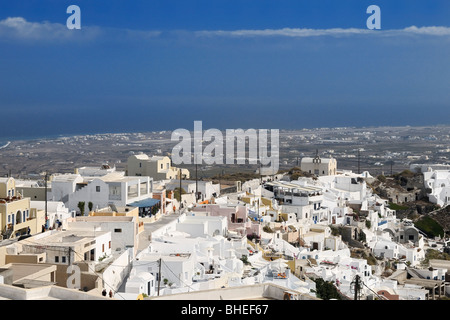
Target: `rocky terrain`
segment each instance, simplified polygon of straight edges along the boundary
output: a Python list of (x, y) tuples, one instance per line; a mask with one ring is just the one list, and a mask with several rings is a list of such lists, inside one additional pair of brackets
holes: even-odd
[(414, 173), (408, 170), (404, 170), (391, 176), (379, 176), (367, 183), (377, 195), (383, 198), (389, 199), (392, 194), (398, 193), (403, 195), (410, 193), (415, 200), (398, 203), (391, 203), (390, 207), (396, 211), (397, 218), (401, 219), (405, 218), (410, 219), (415, 223), (425, 216), (429, 217), (436, 221), (442, 228), (446, 234), (450, 234), (450, 207), (441, 208), (441, 207), (428, 201), (427, 190), (424, 185), (423, 176), (421, 173)]

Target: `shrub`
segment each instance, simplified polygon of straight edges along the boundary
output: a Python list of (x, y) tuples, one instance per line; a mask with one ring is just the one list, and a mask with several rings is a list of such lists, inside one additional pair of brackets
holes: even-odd
[(326, 281), (321, 278), (318, 278), (313, 281), (316, 283), (316, 291), (317, 297), (321, 299), (326, 300), (334, 299), (341, 300), (341, 297), (336, 288), (332, 282)]
[(426, 216), (415, 222), (415, 226), (423, 232), (429, 237), (433, 238), (437, 236), (444, 236), (444, 231), (441, 225), (436, 221), (430, 217)]

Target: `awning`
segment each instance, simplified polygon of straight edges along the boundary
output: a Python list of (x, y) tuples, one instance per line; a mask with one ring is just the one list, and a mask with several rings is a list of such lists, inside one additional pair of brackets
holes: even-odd
[(134, 202), (128, 205), (130, 206), (142, 208), (151, 207), (155, 205), (161, 201), (158, 199), (150, 198)]

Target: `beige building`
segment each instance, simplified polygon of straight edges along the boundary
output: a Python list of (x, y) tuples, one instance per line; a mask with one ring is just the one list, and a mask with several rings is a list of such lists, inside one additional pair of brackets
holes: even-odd
[(111, 248), (111, 232), (92, 227), (92, 230), (72, 230), (60, 231), (52, 230), (32, 237), (32, 240), (26, 239), (21, 242), (22, 246), (22, 250), (21, 254), (38, 254), (45, 253), (45, 260), (43, 263), (62, 265), (66, 266), (75, 263), (90, 261), (96, 262), (100, 261), (106, 256), (110, 256), (112, 251)]
[(337, 171), (337, 163), (336, 159), (332, 158), (333, 157), (322, 159), (317, 152), (315, 158), (307, 157), (302, 158), (301, 163), (301, 171), (306, 172), (316, 175), (316, 176), (335, 175)]
[(7, 239), (19, 236), (25, 234), (34, 234), (41, 231), (41, 227), (45, 224), (45, 212), (36, 210), (36, 209), (30, 207), (30, 198), (24, 198), (20, 193), (16, 191), (16, 187), (14, 178), (10, 177), (8, 178), (0, 178), (0, 225), (1, 239)]
[[(144, 154), (130, 156), (127, 161), (127, 176), (148, 176), (153, 178), (153, 180), (166, 180), (179, 179), (180, 169), (172, 166), (170, 157), (164, 156), (154, 156), (150, 157)], [(181, 168), (181, 174), (183, 179), (189, 179), (190, 175), (189, 170)]]

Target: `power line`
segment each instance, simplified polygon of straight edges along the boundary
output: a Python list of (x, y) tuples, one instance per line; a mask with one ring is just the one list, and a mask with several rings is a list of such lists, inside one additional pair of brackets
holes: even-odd
[(164, 262), (165, 268), (166, 266), (168, 270), (183, 284), (189, 288), (189, 289), (194, 290), (196, 290), (191, 287), (191, 286), (185, 283), (180, 277), (181, 276), (177, 276), (170, 268), (161, 258), (160, 260), (163, 264)]
[[(116, 294), (122, 298), (124, 298), (125, 297), (121, 296), (119, 292), (114, 289), (113, 288), (111, 285), (106, 282), (102, 275), (98, 274), (95, 270), (95, 268), (93, 271), (89, 264), (87, 264), (89, 269), (95, 274), (106, 284), (114, 291), (114, 294)], [(82, 254), (77, 253), (74, 249), (73, 252), (84, 259), (85, 258), (80, 255)]]
[(363, 282), (361, 282), (363, 285), (376, 295), (381, 299), (384, 300), (386, 300), (386, 298), (382, 296), (381, 296), (370, 288)]

